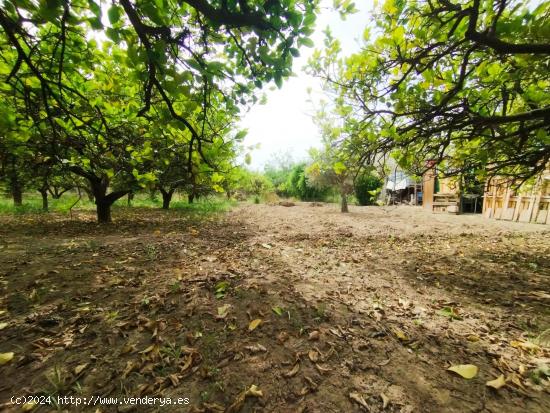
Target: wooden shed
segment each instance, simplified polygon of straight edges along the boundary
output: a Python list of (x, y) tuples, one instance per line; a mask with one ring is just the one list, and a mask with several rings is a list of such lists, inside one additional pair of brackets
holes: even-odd
[(434, 167), (427, 170), (422, 179), (422, 204), (424, 208), (434, 212), (447, 212), (460, 213), (460, 196), (457, 183), (451, 178), (441, 178), (437, 176), (437, 169)]
[(472, 201), (476, 203), (472, 211), (478, 211), (477, 206), (482, 203), (482, 212), (484, 217), (488, 218), (522, 222), (527, 222), (550, 225), (550, 168), (537, 177), (534, 183), (519, 186), (509, 179), (501, 177), (494, 177), (486, 181), (482, 199), (480, 195), (464, 193), (460, 190), (459, 180), (455, 178), (438, 178), (437, 167), (433, 165), (423, 176), (423, 207), (434, 212), (442, 212), (463, 213), (465, 204)]

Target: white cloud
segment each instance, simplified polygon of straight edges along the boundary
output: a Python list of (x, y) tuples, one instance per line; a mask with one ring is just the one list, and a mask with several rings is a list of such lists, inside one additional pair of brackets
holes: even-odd
[[(306, 159), (309, 147), (318, 146), (320, 142), (319, 132), (312, 119), (313, 105), (308, 101), (309, 97), (307, 90), (311, 88), (313, 97), (321, 97), (322, 93), (319, 80), (306, 75), (302, 69), (314, 49), (300, 48), (301, 57), (295, 59), (293, 69), (297, 75), (285, 81), (282, 88), (267, 91), (267, 104), (254, 106), (243, 118), (240, 125), (249, 131), (245, 142), (245, 146), (260, 144), (260, 148), (253, 151), (251, 169), (261, 170), (274, 153), (289, 152), (295, 160)], [(372, 8), (372, 0), (365, 0), (360, 4), (355, 4), (360, 12), (347, 17), (345, 21), (341, 20), (339, 14), (326, 5), (318, 17), (316, 30), (312, 37), (317, 49), (321, 49), (323, 45), (323, 30), (329, 25), (334, 37), (340, 40), (344, 54), (349, 54), (357, 50), (365, 28), (369, 23), (369, 12)]]

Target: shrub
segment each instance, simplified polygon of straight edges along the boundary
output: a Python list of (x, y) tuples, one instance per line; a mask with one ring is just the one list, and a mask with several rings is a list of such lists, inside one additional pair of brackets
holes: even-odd
[(303, 201), (324, 201), (331, 192), (331, 188), (318, 188), (310, 183), (305, 173), (306, 165), (304, 164), (297, 164), (292, 170), (287, 182), (286, 187), (291, 196), (298, 198)]
[(379, 178), (371, 173), (364, 173), (356, 178), (354, 185), (354, 189), (357, 200), (359, 204), (363, 206), (368, 205), (374, 205), (376, 201), (377, 194), (383, 183)]

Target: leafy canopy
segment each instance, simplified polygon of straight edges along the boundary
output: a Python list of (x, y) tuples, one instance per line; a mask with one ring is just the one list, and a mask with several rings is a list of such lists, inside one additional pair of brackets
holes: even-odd
[(365, 29), (362, 51), (345, 58), (339, 57), (337, 43), (328, 36), (324, 52), (317, 51), (310, 63), (311, 72), (323, 79), (336, 96), (352, 108), (355, 119), (377, 128), (377, 140), (366, 136), (363, 141), (365, 153), (372, 149), (394, 152), (402, 165), (422, 169), (428, 159), (446, 163), (448, 174), (473, 169), (490, 174), (510, 175), (526, 179), (544, 170), (550, 159), (550, 82), (548, 76), (550, 65), (550, 2), (545, 1), (535, 5), (521, 0), (446, 0), (424, 1), (387, 0), (376, 9), (374, 16), (375, 27)]

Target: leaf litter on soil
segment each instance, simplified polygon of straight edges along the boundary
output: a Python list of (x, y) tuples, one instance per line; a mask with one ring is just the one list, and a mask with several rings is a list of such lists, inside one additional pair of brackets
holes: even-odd
[[(5, 294), (0, 303), (2, 332), (2, 404), (18, 388), (32, 394), (81, 394), (190, 397), (192, 411), (397, 411), (476, 411), (483, 405), (496, 410), (506, 404), (508, 411), (548, 411), (549, 353), (543, 334), (549, 329), (542, 291), (549, 291), (548, 278), (541, 277), (549, 267), (544, 233), (502, 234), (491, 228), (465, 234), (444, 230), (425, 236), (426, 223), (389, 238), (386, 232), (393, 224), (406, 228), (409, 212), (395, 212), (391, 221), (370, 208), (350, 218), (338, 215), (329, 209), (279, 208), (261, 205), (241, 207), (229, 217), (191, 223), (180, 215), (132, 212), (108, 229), (92, 225), (84, 212), (72, 222), (61, 216), (37, 228), (2, 217), (0, 236), (8, 238), (11, 248), (0, 256), (0, 275)], [(448, 373), (447, 366), (458, 366), (463, 359), (478, 369), (469, 381)], [(515, 250), (510, 249), (505, 239), (522, 236)], [(498, 240), (488, 240), (487, 230)]]

